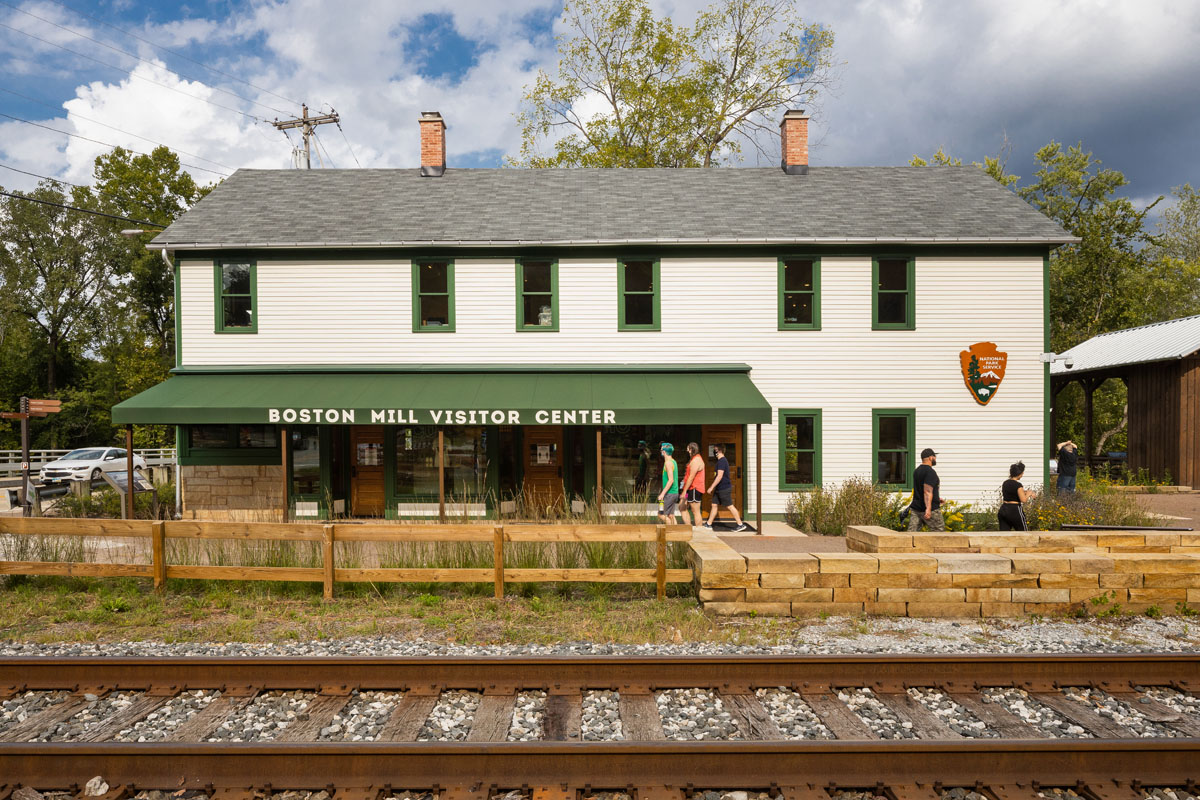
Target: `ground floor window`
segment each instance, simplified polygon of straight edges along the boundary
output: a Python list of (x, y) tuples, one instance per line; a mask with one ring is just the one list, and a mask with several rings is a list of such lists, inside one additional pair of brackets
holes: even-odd
[(291, 490), (293, 497), (312, 497), (319, 498), (321, 494), (321, 462), (320, 427), (313, 425), (291, 427), (289, 448), (291, 459)]
[(674, 446), (681, 479), (687, 462), (686, 446), (696, 434), (686, 426), (605, 426), (602, 431), (601, 459), (603, 487), (606, 494), (619, 498), (626, 498), (647, 495), (656, 497), (662, 488), (663, 460), (660, 451), (661, 442), (669, 442)]
[(781, 491), (792, 491), (812, 488), (821, 485), (821, 411), (817, 409), (780, 409), (779, 414), (780, 440), (780, 476), (779, 487)]
[[(435, 426), (409, 426), (395, 429), (395, 459), (394, 496), (398, 499), (426, 499), (439, 497), (438, 430)], [(444, 429), (445, 474), (444, 489), (446, 496), (464, 499), (485, 497), (488, 492), (488, 429), (485, 425)]]
[(914, 467), (915, 409), (874, 409), (873, 416), (874, 483), (901, 491), (911, 489), (911, 478)]

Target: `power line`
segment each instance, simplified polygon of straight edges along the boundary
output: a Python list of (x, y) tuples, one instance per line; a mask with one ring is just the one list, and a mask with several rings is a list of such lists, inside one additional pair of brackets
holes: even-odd
[[(171, 146), (153, 139), (120, 129), (103, 122), (71, 112), (69, 116), (107, 128), (116, 132), (171, 149), (177, 153), (201, 160), (229, 170), (236, 170), (236, 168)], [(56, 110), (62, 110), (60, 106), (40, 100), (4, 87), (0, 87), (0, 92), (5, 92), (37, 104)]]
[(301, 105), (300, 101), (294, 100), (265, 88), (223, 71), (122, 28), (91, 15), (73, 8), (60, 0), (48, 0), (48, 1), (104, 26), (150, 45), (162, 51), (195, 64), (205, 69), (275, 97), (296, 106)]
[(13, 167), (6, 164), (0, 163), (0, 168), (6, 169), (29, 176), (42, 179), (47, 180), (77, 188), (90, 188), (60, 179), (42, 175)]
[[(135, 54), (73, 29), (23, 9), (5, 0), (0, 0), (0, 5), (6, 6), (14, 10), (64, 31), (141, 62), (149, 64), (154, 63)], [(210, 88), (249, 103), (257, 105), (280, 114), (288, 114), (292, 112), (275, 108), (214, 85)], [(209, 85), (204, 80), (181, 72), (175, 71), (180, 77)]]
[[(60, 134), (101, 145), (106, 147), (115, 148), (120, 146), (76, 134), (64, 131), (42, 124), (1, 112), (0, 116)], [(226, 177), (230, 174), (216, 170), (180, 161), (180, 165)], [(129, 148), (122, 148), (139, 155), (149, 156), (149, 154)]]
[(322, 165), (324, 167), (324, 160), (327, 159), (331, 168), (337, 168), (328, 150), (321, 141), (316, 131), (314, 129), (314, 138), (318, 146), (318, 152), (324, 152), (324, 157)]
[(24, 195), (11, 193), (0, 189), (0, 196), (29, 201), (40, 204), (97, 216), (154, 227), (164, 230), (167, 226), (148, 221), (101, 212), (49, 201)]
[(336, 125), (349, 151), (357, 166), (361, 169), (361, 164), (358, 159), (351, 144), (345, 134), (339, 122)]
[(161, 87), (185, 96), (246, 117), (259, 122), (267, 122), (267, 120), (245, 111), (218, 103), (158, 81), (135, 74), (133, 70), (129, 70), (109, 63), (40, 37), (28, 32), (0, 22), (0, 28), (4, 28), (26, 36), (43, 43), (118, 71), (126, 73), (132, 77)]

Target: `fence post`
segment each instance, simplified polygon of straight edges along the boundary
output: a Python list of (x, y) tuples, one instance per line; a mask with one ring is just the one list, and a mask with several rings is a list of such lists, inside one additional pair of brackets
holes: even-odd
[(657, 599), (661, 600), (665, 600), (666, 576), (666, 526), (661, 524), (656, 526), (656, 569)]
[(155, 591), (160, 593), (165, 590), (166, 571), (165, 550), (165, 521), (156, 521), (151, 524), (152, 540), (152, 551), (153, 581)]
[(334, 532), (335, 526), (331, 524), (323, 525), (322, 551), (324, 572), (324, 579), (323, 596), (324, 600), (332, 600), (334, 596)]
[(494, 578), (495, 598), (501, 600), (504, 596), (504, 530), (502, 525), (494, 527)]

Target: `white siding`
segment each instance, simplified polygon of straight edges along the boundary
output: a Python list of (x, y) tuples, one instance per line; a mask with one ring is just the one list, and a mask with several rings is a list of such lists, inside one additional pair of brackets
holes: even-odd
[[(593, 363), (751, 364), (751, 378), (773, 407), (823, 409), (823, 480), (827, 485), (872, 472), (872, 408), (916, 408), (916, 448), (937, 448), (945, 498), (962, 501), (989, 500), (1014, 460), (1027, 461), (1026, 484), (1041, 483), (1043, 462), (1042, 259), (1035, 257), (923, 257), (916, 260), (916, 331), (871, 330), (871, 260), (866, 257), (824, 257), (821, 262), (821, 331), (777, 331), (776, 260), (760, 257), (662, 260), (662, 332), (618, 332), (615, 262), (610, 259), (565, 259), (560, 262), (560, 333), (516, 333), (514, 263), (507, 259), (456, 260), (456, 333), (413, 333), (409, 261), (259, 262), (257, 272), (258, 334), (214, 334), (212, 262), (184, 261), (181, 266), (182, 355), (185, 366), (248, 364)], [(977, 405), (963, 383), (958, 352), (981, 341), (992, 341), (1009, 356), (1005, 379), (988, 407)], [(778, 491), (777, 428), (763, 426), (763, 511), (782, 512), (786, 496)], [(753, 506), (753, 466), (746, 501)], [(751, 425), (745, 452), (755, 452)]]

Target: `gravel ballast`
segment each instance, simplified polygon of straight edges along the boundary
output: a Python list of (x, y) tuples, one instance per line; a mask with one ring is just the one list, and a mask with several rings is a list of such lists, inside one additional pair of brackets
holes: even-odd
[(669, 739), (684, 740), (734, 740), (742, 738), (730, 713), (726, 711), (720, 697), (705, 689), (671, 689), (658, 694), (656, 699), (664, 733)]
[(329, 725), (319, 731), (318, 738), (322, 741), (338, 741), (351, 742), (376, 740), (394, 709), (403, 697), (402, 693), (373, 691), (363, 692), (356, 689), (351, 694), (346, 705), (335, 714)]
[(211, 742), (243, 742), (272, 741), (303, 713), (315, 699), (315, 693), (304, 691), (274, 691), (258, 695), (248, 706), (236, 712), (215, 729), (207, 740)]
[(129, 728), (121, 731), (112, 738), (116, 741), (127, 742), (148, 742), (161, 741), (170, 735), (173, 731), (211, 703), (220, 694), (214, 691), (195, 690), (183, 692), (167, 701)]
[(55, 723), (46, 729), (37, 733), (29, 741), (46, 742), (70, 742), (79, 740), (98, 727), (108, 722), (111, 717), (121, 712), (142, 696), (142, 692), (115, 692), (103, 697), (92, 695), (84, 695), (87, 702), (83, 708), (67, 720)]
[[(926, 688), (909, 688), (907, 693), (930, 710), (947, 724), (953, 731), (967, 738), (999, 738), (1000, 734), (993, 730), (964, 708), (952, 700), (951, 696), (939, 690)], [(955, 798), (952, 800), (962, 800), (962, 798)]]
[(585, 692), (582, 702), (581, 727), (581, 738), (585, 741), (619, 741), (624, 740), (622, 723), (619, 714), (619, 694), (613, 691), (604, 690)]
[(852, 690), (839, 690), (837, 696), (844, 703), (877, 735), (882, 739), (893, 740), (918, 738), (912, 728), (912, 723), (904, 721), (877, 699), (869, 687)]
[(835, 737), (797, 692), (783, 688), (761, 688), (756, 691), (756, 695), (766, 708), (772, 719), (786, 738), (796, 740), (821, 739), (831, 739)]
[(437, 703), (418, 734), (417, 741), (465, 741), (474, 720), (474, 714), (479, 706), (481, 694), (475, 692), (449, 691), (441, 694)]
[(992, 688), (984, 691), (982, 697), (984, 702), (997, 703), (1029, 724), (1056, 738), (1095, 738), (1081, 727), (1063, 717), (1047, 706), (1035, 700), (1024, 690), (1013, 688)]

